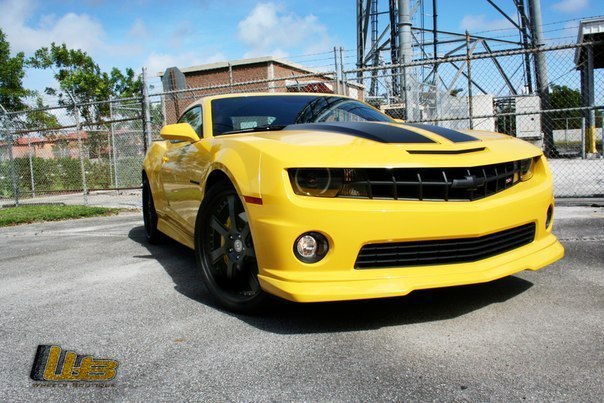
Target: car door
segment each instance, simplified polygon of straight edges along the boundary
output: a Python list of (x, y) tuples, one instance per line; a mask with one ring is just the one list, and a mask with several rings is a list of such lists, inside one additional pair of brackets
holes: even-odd
[(161, 177), (171, 220), (189, 235), (193, 235), (196, 214), (201, 200), (201, 185), (200, 181), (209, 164), (209, 154), (203, 144), (208, 140), (202, 138), (202, 109), (201, 105), (196, 105), (185, 112), (177, 123), (189, 123), (200, 137), (202, 141), (195, 143), (180, 141), (171, 141), (170, 149), (165, 153), (161, 169)]

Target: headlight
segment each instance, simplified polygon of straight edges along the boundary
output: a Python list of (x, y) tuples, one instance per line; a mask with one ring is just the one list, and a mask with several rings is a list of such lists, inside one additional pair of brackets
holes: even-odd
[(533, 158), (530, 158), (526, 159), (520, 160), (520, 178), (522, 181), (526, 181), (530, 179), (533, 175)]
[(296, 194), (300, 195), (320, 197), (338, 197), (365, 198), (369, 197), (369, 190), (366, 176), (361, 170), (346, 168), (295, 168), (288, 171), (293, 190)]
[(291, 181), (295, 194), (320, 197), (335, 197), (338, 193), (342, 186), (343, 174), (343, 169), (317, 168), (300, 168), (289, 171)]

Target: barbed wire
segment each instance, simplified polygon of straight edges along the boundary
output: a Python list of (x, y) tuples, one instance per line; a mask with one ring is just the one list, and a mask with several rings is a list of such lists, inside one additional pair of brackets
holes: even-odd
[[(542, 24), (542, 27), (547, 26), (565, 23), (575, 21), (585, 20), (592, 19), (600, 18), (604, 17), (604, 15), (596, 15), (598, 16), (580, 17), (563, 20), (560, 20)], [(513, 27), (508, 27), (510, 28), (500, 28), (474, 32), (474, 34), (480, 34), (494, 32), (512, 30), (516, 30), (517, 32), (517, 28)]]

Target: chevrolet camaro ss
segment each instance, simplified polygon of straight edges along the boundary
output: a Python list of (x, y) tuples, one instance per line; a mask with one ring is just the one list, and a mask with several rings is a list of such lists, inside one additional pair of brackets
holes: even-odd
[(161, 131), (162, 140), (152, 143), (143, 165), (143, 214), (147, 239), (153, 244), (166, 235), (194, 250), (202, 278), (211, 294), (225, 308), (246, 313), (260, 309), (271, 295), (297, 302), (331, 301), (401, 296), (414, 290), (486, 282), (526, 270), (537, 270), (560, 259), (565, 251), (552, 232), (554, 206), (552, 176), (542, 150), (517, 138), (493, 132), (449, 129), (432, 125), (408, 124), (391, 118), (363, 102), (337, 95), (301, 93), (293, 94), (264, 93), (210, 96), (191, 104), (175, 124), (166, 125)]

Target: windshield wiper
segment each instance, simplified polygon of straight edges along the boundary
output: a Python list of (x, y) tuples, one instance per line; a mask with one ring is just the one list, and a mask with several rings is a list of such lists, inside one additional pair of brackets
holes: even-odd
[(221, 134), (232, 134), (241, 133), (252, 132), (273, 131), (278, 131), (283, 129), (288, 125), (260, 125), (262, 126), (257, 126), (252, 128), (248, 128), (224, 132)]

